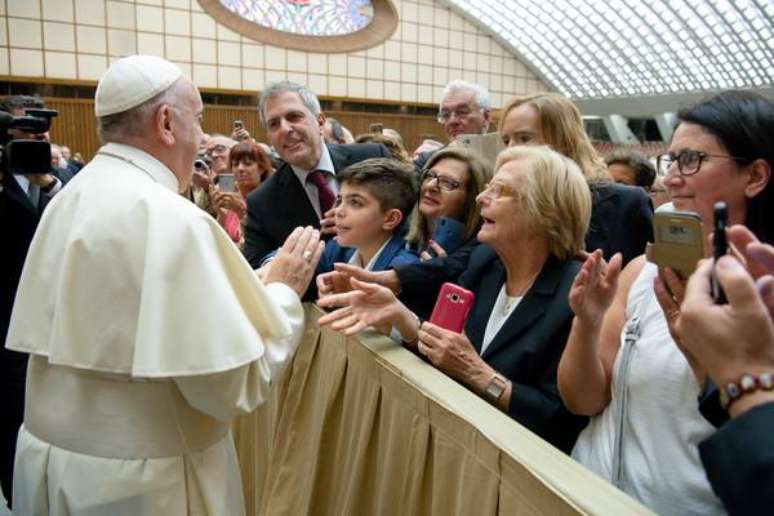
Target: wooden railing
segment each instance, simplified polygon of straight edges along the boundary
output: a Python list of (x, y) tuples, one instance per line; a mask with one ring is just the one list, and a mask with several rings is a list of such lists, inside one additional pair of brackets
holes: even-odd
[(387, 338), (368, 334), (349, 339), (317, 327), (318, 308), (307, 306), (307, 328), (298, 352), (267, 405), (235, 422), (234, 434), (242, 472), (248, 514), (331, 514), (407, 515), (420, 514), (459, 515), (554, 514), (648, 514), (647, 509), (593, 474), (483, 400)]

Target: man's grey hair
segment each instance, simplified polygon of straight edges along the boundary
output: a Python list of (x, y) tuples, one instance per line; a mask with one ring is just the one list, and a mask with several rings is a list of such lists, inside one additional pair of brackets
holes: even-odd
[(119, 143), (133, 137), (141, 137), (147, 133), (147, 124), (161, 105), (166, 104), (177, 110), (183, 87), (188, 85), (181, 77), (168, 88), (140, 105), (125, 111), (101, 117), (97, 121), (97, 129), (99, 138), (102, 143), (115, 142)]
[(319, 100), (315, 93), (305, 86), (291, 81), (281, 81), (279, 82), (271, 83), (262, 91), (258, 107), (261, 124), (266, 128), (266, 123), (265, 106), (268, 101), (286, 92), (292, 92), (297, 94), (303, 103), (315, 118), (321, 113), (321, 109)]
[(491, 97), (487, 88), (479, 84), (461, 80), (453, 80), (447, 84), (442, 93), (441, 102), (448, 96), (453, 93), (462, 92), (473, 92), (475, 100), (480, 109), (485, 110), (491, 109)]

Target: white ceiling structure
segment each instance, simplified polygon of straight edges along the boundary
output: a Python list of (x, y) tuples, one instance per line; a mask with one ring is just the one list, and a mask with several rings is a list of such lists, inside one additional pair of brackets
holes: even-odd
[(730, 89), (754, 89), (774, 97), (774, 0), (441, 0), (494, 36), (517, 55), (552, 89), (570, 97), (587, 113), (600, 114), (666, 111), (680, 103), (703, 96), (706, 92)]

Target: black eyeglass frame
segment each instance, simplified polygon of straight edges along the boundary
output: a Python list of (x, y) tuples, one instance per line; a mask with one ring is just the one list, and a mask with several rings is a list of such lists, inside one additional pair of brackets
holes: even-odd
[(455, 191), (461, 189), (462, 183), (454, 179), (440, 175), (432, 169), (428, 169), (423, 171), (420, 177), (420, 185), (436, 179), (439, 189), (449, 192)]
[[(728, 155), (717, 155), (695, 150), (684, 150), (678, 154), (666, 153), (657, 156), (656, 161), (656, 168), (658, 173), (665, 175), (673, 163), (676, 162), (678, 167), (678, 173), (682, 176), (689, 176), (697, 174), (700, 170), (703, 162), (710, 158), (724, 158), (733, 160), (742, 165), (746, 164), (749, 160), (746, 158)], [(690, 166), (686, 163), (693, 161), (693, 156), (696, 156), (696, 163), (695, 170), (685, 171), (684, 168)]]

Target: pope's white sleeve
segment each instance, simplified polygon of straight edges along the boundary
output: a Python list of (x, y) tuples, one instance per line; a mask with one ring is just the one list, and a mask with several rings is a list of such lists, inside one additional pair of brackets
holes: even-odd
[(175, 377), (174, 381), (188, 403), (196, 409), (224, 421), (228, 421), (235, 416), (250, 412), (265, 401), (272, 385), (283, 369), (290, 361), (303, 335), (304, 323), (304, 310), (296, 293), (284, 284), (274, 283), (265, 286), (271, 299), (278, 304), (287, 318), (292, 334), (279, 339), (263, 339), (264, 353), (255, 360), (234, 369), (222, 372), (195, 376)]

